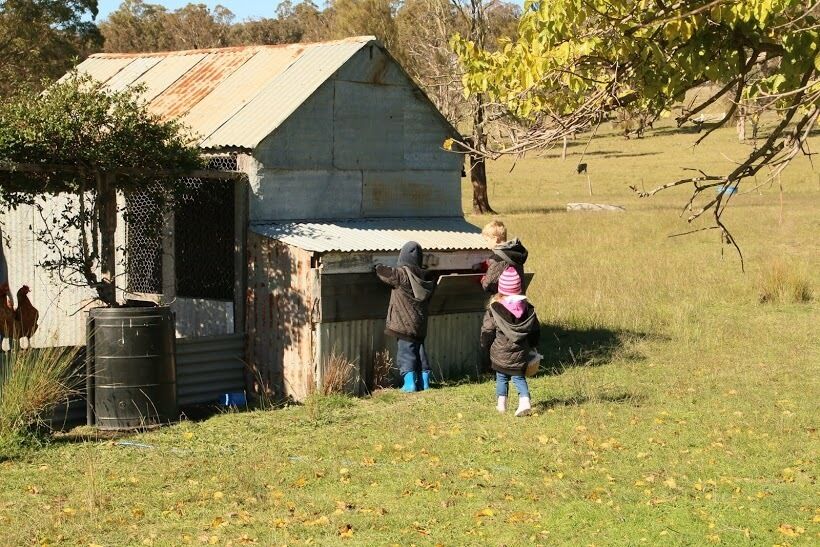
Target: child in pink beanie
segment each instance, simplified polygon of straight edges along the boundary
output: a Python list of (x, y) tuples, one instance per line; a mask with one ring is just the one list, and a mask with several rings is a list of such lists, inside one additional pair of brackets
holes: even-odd
[(511, 378), (519, 394), (519, 404), (515, 416), (525, 416), (531, 412), (530, 394), (525, 374), (526, 368), (538, 346), (540, 334), (540, 324), (533, 306), (522, 293), (522, 279), (514, 267), (508, 267), (501, 274), (498, 281), (498, 293), (492, 297), (483, 321), (481, 332), (481, 350), (489, 353), (491, 367), (496, 373), (497, 410), (502, 413), (506, 411), (506, 406), (510, 380)]

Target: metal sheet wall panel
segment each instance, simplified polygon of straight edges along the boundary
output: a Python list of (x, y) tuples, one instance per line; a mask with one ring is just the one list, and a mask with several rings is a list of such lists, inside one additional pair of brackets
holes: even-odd
[(377, 171), (365, 171), (363, 181), (363, 202), (362, 209), (364, 217), (453, 217), (461, 214), (461, 190), (458, 171), (408, 171), (397, 172)]
[(179, 405), (206, 404), (218, 403), (224, 393), (241, 391), (245, 391), (245, 338), (243, 334), (182, 339), (176, 341), (177, 396)]
[(249, 232), (248, 237), (248, 299), (246, 309), (246, 325), (248, 333), (248, 364), (254, 374), (254, 389), (277, 399), (303, 400), (310, 392), (314, 383), (315, 338), (313, 328), (315, 310), (318, 306), (318, 272), (311, 267), (311, 253), (284, 244)]
[[(464, 155), (448, 151), (443, 149), (444, 141), (448, 138), (454, 137), (454, 131), (421, 90), (414, 87), (410, 89), (410, 97), (404, 104), (404, 138), (405, 142), (404, 159), (408, 169), (438, 170), (455, 172), (457, 181), (460, 181), (460, 170), (464, 164)], [(455, 185), (460, 187), (460, 182)]]
[(255, 151), (255, 156), (266, 168), (300, 170), (331, 170), (333, 166), (333, 154), (334, 127), (333, 122), (334, 86), (332, 82), (326, 82), (269, 136), (261, 142)]
[[(350, 386), (351, 393), (360, 394), (366, 393), (367, 383), (372, 380), (373, 363), (377, 353), (386, 349), (395, 363), (396, 349), (396, 339), (384, 335), (384, 319), (370, 319), (332, 323), (321, 323), (320, 330), (321, 363), (327, 363), (334, 354), (344, 356), (353, 366), (354, 373)], [(483, 312), (430, 316), (426, 347), (435, 379), (457, 379), (477, 375), (480, 364), (478, 358), (478, 347), (480, 329)]]
[(346, 63), (337, 72), (335, 79), (345, 81), (381, 85), (407, 86), (412, 85), (399, 66), (388, 57), (381, 48), (374, 44), (370, 44), (359, 51)]
[(230, 334), (234, 332), (234, 306), (232, 301), (213, 300), (209, 299), (181, 298), (177, 297), (171, 302), (170, 306), (175, 315), (176, 325), (176, 336), (180, 338), (203, 337)]
[[(33, 347), (73, 346), (84, 345), (86, 325), (84, 309), (93, 301), (94, 294), (90, 289), (66, 285), (36, 264), (52, 256), (47, 248), (37, 240), (36, 233), (46, 227), (34, 206), (22, 206), (1, 216), (8, 242), (3, 242), (5, 255), (9, 273), (9, 283), (14, 294), (21, 285), (28, 285), (31, 290), (29, 298), (39, 312), (39, 327), (31, 341)], [(59, 214), (69, 197), (61, 195), (48, 197), (43, 203), (44, 209), (43, 215), (46, 219)]]
[(335, 136), (333, 150), (334, 166), (339, 169), (384, 170), (400, 171), (405, 169), (404, 103), (408, 100), (410, 92), (408, 88), (336, 81), (335, 86), (334, 123)]
[(361, 215), (362, 186), (361, 171), (290, 171), (265, 169), (257, 174), (254, 191), (250, 198), (249, 220), (254, 223), (303, 218), (325, 219), (357, 217)]

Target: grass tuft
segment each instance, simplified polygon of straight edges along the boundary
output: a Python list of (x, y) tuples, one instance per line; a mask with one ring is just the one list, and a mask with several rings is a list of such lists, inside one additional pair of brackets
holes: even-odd
[(793, 263), (789, 263), (779, 258), (772, 261), (762, 273), (758, 282), (758, 299), (760, 303), (779, 303), (783, 304), (798, 303), (806, 303), (812, 301), (813, 295), (810, 281), (803, 269)]
[(0, 357), (0, 456), (12, 456), (20, 450), (43, 443), (51, 431), (46, 418), (60, 402), (64, 401), (77, 390), (82, 379), (75, 369), (79, 348), (22, 349), (16, 345), (12, 345), (11, 349)]
[(373, 385), (374, 389), (383, 389), (391, 387), (392, 379), (395, 368), (393, 360), (388, 350), (383, 350), (375, 354), (373, 369)]
[(320, 395), (326, 395), (341, 394), (347, 391), (354, 376), (356, 366), (344, 356), (333, 352), (323, 365), (322, 381), (319, 390)]

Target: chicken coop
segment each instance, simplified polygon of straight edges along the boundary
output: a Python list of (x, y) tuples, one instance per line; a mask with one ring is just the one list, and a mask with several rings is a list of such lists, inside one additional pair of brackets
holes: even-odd
[[(322, 381), (323, 365), (330, 355), (343, 355), (356, 370), (350, 389), (360, 392), (371, 386), (373, 359), (395, 348), (383, 335), (388, 293), (371, 272), (375, 263), (394, 264), (402, 243), (412, 239), (424, 246), (426, 266), (439, 280), (430, 323), (428, 350), (436, 375), (451, 378), (475, 371), (479, 324), (485, 300), (470, 269), (489, 254), (477, 228), (464, 220), (461, 203), (462, 156), (441, 149), (444, 140), (459, 135), (383, 46), (372, 37), (358, 37), (333, 42), (136, 54), (94, 54), (77, 67), (113, 90), (141, 84), (149, 110), (165, 118), (175, 117), (191, 128), (214, 176), (185, 179), (187, 193), (167, 216), (159, 235), (144, 226), (157, 211), (149, 196), (136, 193), (118, 197), (126, 214), (118, 224), (117, 240), (124, 277), (120, 282), (120, 298), (170, 305), (176, 317), (179, 404), (211, 402), (224, 392), (247, 388), (269, 391), (278, 397), (301, 400)], [(40, 210), (24, 207), (5, 214), (7, 274), (12, 285), (30, 284), (32, 300), (40, 312), (40, 329), (32, 339), (33, 346), (83, 345), (86, 331), (83, 310), (94, 303), (88, 290), (62, 285), (37, 265), (43, 251), (35, 236), (69, 197), (56, 196)]]

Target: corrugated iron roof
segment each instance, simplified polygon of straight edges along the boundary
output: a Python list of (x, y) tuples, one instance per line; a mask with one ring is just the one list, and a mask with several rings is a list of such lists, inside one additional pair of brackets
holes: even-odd
[(143, 96), (152, 112), (165, 118), (181, 118), (197, 136), (200, 148), (241, 148), (252, 149), (293, 113), (326, 80), (360, 49), (375, 41), (374, 36), (361, 36), (333, 42), (268, 46), (254, 46), (154, 53), (92, 55), (77, 67), (112, 89), (120, 90), (131, 85), (143, 84), (147, 89)]
[(257, 234), (281, 241), (295, 247), (314, 252), (343, 252), (398, 251), (408, 241), (416, 241), (426, 250), (480, 250), (487, 249), (487, 245), (478, 228), (459, 217), (445, 218), (377, 219), (348, 220), (321, 222), (291, 222), (256, 224), (251, 225), (250, 229)]

